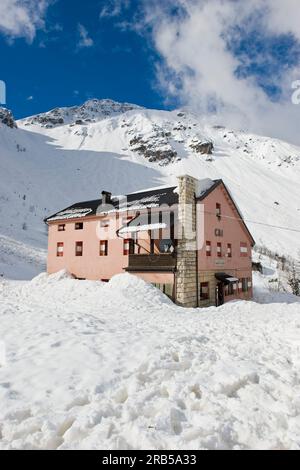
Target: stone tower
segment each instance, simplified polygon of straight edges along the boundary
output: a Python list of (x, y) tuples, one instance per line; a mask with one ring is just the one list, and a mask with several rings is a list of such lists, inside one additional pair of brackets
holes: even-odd
[(176, 289), (176, 303), (184, 307), (197, 307), (197, 253), (196, 249), (197, 245), (196, 232), (196, 201), (195, 196), (197, 180), (190, 176), (185, 175), (178, 178), (179, 182), (179, 195), (178, 218), (178, 224), (179, 228), (178, 233), (177, 260)]

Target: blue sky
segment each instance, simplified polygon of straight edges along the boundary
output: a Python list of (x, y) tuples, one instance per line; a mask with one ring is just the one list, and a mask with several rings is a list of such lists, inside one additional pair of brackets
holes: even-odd
[(300, 142), (299, 131), (300, 106), (292, 105), (292, 84), (300, 78), (300, 2), (292, 0), (198, 0), (57, 0), (0, 0), (0, 79), (7, 83), (7, 105), (18, 118), (45, 111), (58, 106), (69, 106), (82, 103), (89, 98), (107, 98), (134, 103), (148, 107), (166, 109), (177, 106), (188, 106), (198, 113), (212, 116), (216, 122), (235, 127), (239, 127)]
[[(149, 49), (148, 42), (136, 33), (117, 26), (120, 21), (130, 21), (135, 11), (133, 7), (123, 12), (122, 18), (112, 17), (99, 18), (99, 14), (107, 2), (90, 0), (85, 0), (83, 9), (81, 1), (59, 0), (47, 10), (46, 30), (37, 30), (35, 40), (30, 44), (23, 38), (16, 38), (12, 43), (8, 41), (6, 36), (0, 34), (0, 55), (1, 59), (0, 78), (7, 83), (7, 105), (18, 118), (48, 110), (57, 106), (68, 106), (81, 103), (91, 97), (104, 98), (132, 102), (149, 107), (163, 107), (163, 98), (154, 88), (155, 75), (154, 64), (158, 57), (153, 49)], [(87, 47), (80, 46), (79, 24), (85, 28), (94, 43)]]

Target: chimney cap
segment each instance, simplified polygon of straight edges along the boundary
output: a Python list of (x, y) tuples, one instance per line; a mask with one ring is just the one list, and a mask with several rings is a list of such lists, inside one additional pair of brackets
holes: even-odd
[(181, 174), (176, 177), (179, 179), (185, 179), (189, 178), (193, 180), (194, 180), (198, 181), (196, 180), (198, 179), (193, 176), (189, 174)]
[(107, 191), (102, 191), (102, 205), (108, 205), (106, 204), (110, 205), (112, 201), (112, 193)]

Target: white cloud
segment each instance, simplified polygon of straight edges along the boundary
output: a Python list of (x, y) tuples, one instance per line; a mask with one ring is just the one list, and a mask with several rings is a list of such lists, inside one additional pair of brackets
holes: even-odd
[[(300, 25), (299, 21), (300, 5), (299, 0), (252, 0), (248, 2), (241, 0), (182, 0), (164, 1), (153, 0), (145, 2), (143, 25), (151, 27), (152, 39), (155, 47), (162, 59), (162, 63), (158, 66), (158, 81), (168, 97), (176, 97), (182, 105), (188, 105), (198, 112), (209, 114), (212, 120), (224, 123), (231, 126), (247, 128), (255, 132), (276, 136), (300, 143), (299, 129), (300, 107), (292, 104), (292, 82), (300, 78), (300, 67), (282, 70), (274, 77), (269, 77), (269, 82), (280, 86), (284, 92), (280, 102), (273, 102), (257, 83), (253, 76), (237, 77), (236, 71), (242, 61), (228, 47), (228, 40), (235, 27), (242, 25), (243, 31), (234, 34), (242, 35), (256, 24), (252, 18), (259, 19), (264, 30), (271, 35), (291, 33), (300, 40)], [(261, 60), (266, 60), (262, 55)]]
[(78, 47), (81, 48), (92, 47), (94, 44), (93, 38), (89, 37), (89, 34), (87, 30), (83, 25), (79, 23), (78, 25), (78, 29), (80, 37), (79, 44), (78, 42)]
[(107, 0), (101, 10), (99, 15), (100, 19), (103, 18), (107, 18), (116, 17), (120, 15), (122, 13), (123, 9), (127, 9), (128, 8), (130, 4), (130, 0)]
[(299, 19), (300, 9), (299, 0), (268, 0), (267, 3), (269, 6), (270, 24), (270, 28), (274, 33), (274, 31), (281, 32), (290, 32), (300, 39), (300, 23)]
[(35, 98), (31, 95), (27, 97), (27, 101), (31, 101)]
[(36, 30), (44, 27), (44, 20), (47, 8), (52, 2), (52, 0), (0, 0), (0, 32), (11, 40), (20, 37), (26, 38), (27, 42), (32, 42), (36, 34)]

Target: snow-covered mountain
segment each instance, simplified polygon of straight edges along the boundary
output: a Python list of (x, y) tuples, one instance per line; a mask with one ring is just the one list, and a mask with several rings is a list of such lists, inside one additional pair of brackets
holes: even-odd
[(139, 106), (126, 103), (119, 103), (108, 99), (102, 100), (92, 99), (94, 100), (89, 100), (80, 106), (67, 107), (61, 108), (56, 108), (48, 112), (36, 115), (23, 120), (25, 126), (36, 124), (49, 129), (55, 127), (67, 124), (72, 125), (78, 124), (79, 125), (83, 125), (109, 118), (114, 117), (132, 110), (142, 109)]
[(175, 182), (178, 174), (188, 173), (199, 178), (223, 178), (236, 199), (259, 246), (265, 246), (274, 252), (296, 258), (299, 254), (299, 233), (290, 229), (300, 230), (300, 148), (281, 141), (219, 126), (210, 126), (205, 119), (184, 111), (161, 111), (145, 109), (134, 105), (117, 103), (109, 100), (90, 100), (81, 106), (68, 108), (58, 108), (52, 111), (18, 121), (16, 126), (7, 124), (7, 114), (0, 111), (0, 274), (14, 276), (22, 271), (21, 266), (26, 265), (25, 277), (35, 272), (46, 247), (47, 240), (43, 217), (76, 201), (97, 198), (104, 188), (118, 194)]

